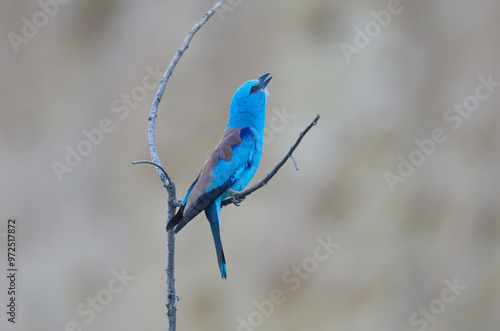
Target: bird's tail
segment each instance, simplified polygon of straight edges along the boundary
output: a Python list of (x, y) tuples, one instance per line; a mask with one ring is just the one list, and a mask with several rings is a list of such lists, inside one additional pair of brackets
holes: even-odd
[[(166, 230), (168, 231), (170, 230), (178, 224), (183, 218), (183, 214), (185, 205), (182, 205), (178, 211), (175, 215), (167, 224)], [(176, 233), (178, 232), (177, 230)]]
[(220, 200), (216, 200), (216, 201), (210, 204), (205, 210), (205, 212), (210, 224), (214, 241), (217, 255), (218, 264), (220, 269), (221, 275), (223, 279), (227, 278), (227, 272), (226, 263), (223, 251), (220, 235)]

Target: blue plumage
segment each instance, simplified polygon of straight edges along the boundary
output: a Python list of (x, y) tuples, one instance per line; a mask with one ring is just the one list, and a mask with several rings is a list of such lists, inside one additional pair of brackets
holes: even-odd
[(231, 101), (229, 119), (223, 137), (217, 146), (212, 152), (200, 171), (198, 176), (187, 192), (181, 207), (167, 225), (167, 231), (175, 227), (175, 234), (179, 231), (192, 219), (203, 210), (210, 224), (215, 244), (218, 262), (222, 279), (227, 277), (227, 269), (220, 236), (220, 215), (221, 201), (231, 195), (229, 191), (241, 191), (246, 187), (257, 170), (262, 154), (263, 137), (265, 121), (265, 108), (268, 92), (266, 87), (270, 80), (269, 74), (265, 74), (258, 79), (248, 81), (239, 87)]

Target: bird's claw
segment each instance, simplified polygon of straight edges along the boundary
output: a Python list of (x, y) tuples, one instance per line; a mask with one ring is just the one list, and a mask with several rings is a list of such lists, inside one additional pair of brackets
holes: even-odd
[(227, 190), (227, 192), (231, 197), (231, 201), (234, 205), (239, 206), (240, 206), (240, 203), (245, 200), (246, 197), (238, 198), (235, 196), (237, 195), (241, 193), (242, 192), (231, 190)]

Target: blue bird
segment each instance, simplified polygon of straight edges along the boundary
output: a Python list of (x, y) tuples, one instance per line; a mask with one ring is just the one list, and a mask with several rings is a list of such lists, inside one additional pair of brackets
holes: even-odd
[(227, 277), (227, 268), (220, 236), (220, 217), (221, 201), (244, 189), (256, 172), (262, 156), (263, 137), (265, 121), (265, 108), (268, 92), (266, 88), (271, 78), (268, 73), (255, 80), (247, 81), (237, 89), (231, 101), (229, 117), (227, 125), (221, 140), (212, 152), (201, 169), (197, 177), (187, 192), (180, 208), (172, 219), (167, 223), (167, 232), (175, 227), (176, 234), (190, 221), (203, 210), (210, 224), (216, 250), (218, 263), (222, 279)]

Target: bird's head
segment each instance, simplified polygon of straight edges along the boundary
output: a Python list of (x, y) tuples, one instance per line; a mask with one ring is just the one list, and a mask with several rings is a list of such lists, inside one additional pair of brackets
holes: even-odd
[(267, 73), (258, 78), (259, 79), (250, 80), (241, 85), (235, 93), (234, 97), (243, 98), (251, 97), (254, 98), (258, 97), (260, 94), (264, 94), (266, 97), (269, 93), (266, 87), (271, 79), (273, 77), (269, 77), (270, 73)]
[(267, 100), (267, 96), (269, 93), (266, 87), (271, 79), (268, 72), (267, 74), (263, 75), (257, 79), (247, 81), (238, 88), (231, 101), (229, 122), (228, 123), (228, 127), (256, 126), (259, 123), (246, 123), (255, 121), (259, 122), (263, 122), (265, 115), (265, 105)]

